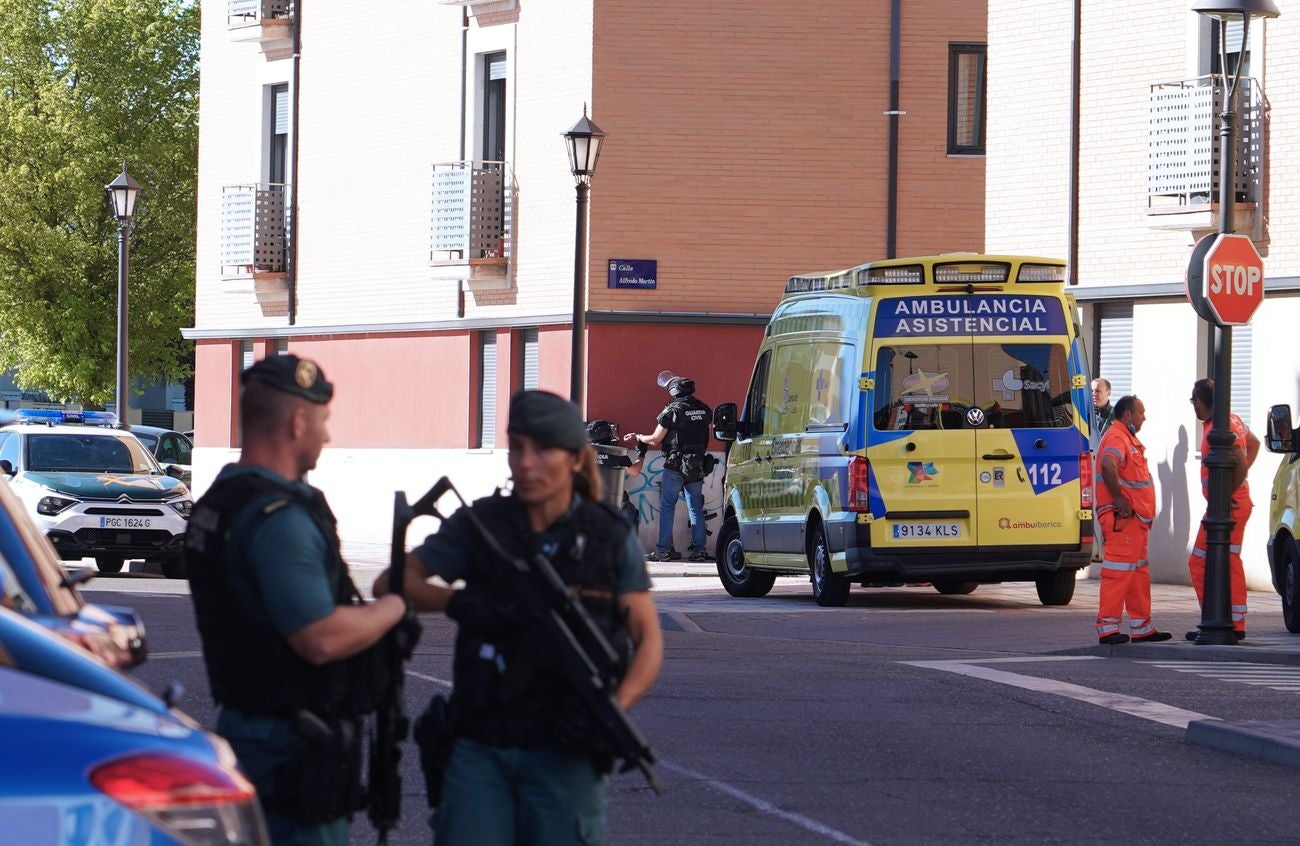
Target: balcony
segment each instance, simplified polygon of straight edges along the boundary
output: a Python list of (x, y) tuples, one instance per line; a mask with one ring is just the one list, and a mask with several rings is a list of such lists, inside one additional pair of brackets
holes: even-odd
[[(1219, 188), (1215, 176), (1219, 168), (1218, 115), (1222, 109), (1224, 91), (1221, 77), (1209, 76), (1152, 85), (1149, 103), (1148, 178), (1148, 228), (1189, 231), (1195, 237), (1217, 230), (1219, 219)], [(1233, 182), (1235, 215), (1234, 230), (1258, 240), (1263, 237), (1261, 214), (1266, 106), (1257, 81), (1243, 77), (1238, 88)]]
[(287, 210), (285, 184), (251, 184), (224, 186), (222, 196), (220, 238), (220, 257), (223, 277), (252, 280), (254, 293), (265, 316), (287, 316), (288, 298), (287, 267), (290, 229)]
[(508, 163), (491, 161), (459, 161), (433, 165), (431, 263), (436, 278), (465, 281), (473, 291), (511, 288), (511, 260), (513, 251), (516, 186)]
[(230, 40), (240, 42), (257, 43), (267, 59), (280, 59), (289, 57), (292, 52), (292, 20), (290, 0), (227, 0), (228, 29)]

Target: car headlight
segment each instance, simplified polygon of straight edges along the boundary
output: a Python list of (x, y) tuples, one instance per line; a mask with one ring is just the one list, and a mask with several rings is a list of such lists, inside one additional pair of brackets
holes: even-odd
[(167, 503), (183, 517), (189, 519), (193, 504), (191, 499), (179, 499)]
[(51, 495), (43, 497), (38, 501), (36, 509), (39, 514), (47, 516), (54, 516), (77, 504), (78, 500), (68, 498), (60, 496)]

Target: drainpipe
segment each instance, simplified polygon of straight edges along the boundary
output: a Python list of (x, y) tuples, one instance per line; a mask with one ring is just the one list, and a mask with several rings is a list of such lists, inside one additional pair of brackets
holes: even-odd
[(891, 0), (890, 55), (890, 73), (889, 110), (885, 113), (889, 118), (887, 210), (886, 233), (886, 258), (895, 258), (897, 246), (899, 119), (902, 114), (899, 107), (901, 35), (901, 0)]
[(288, 325), (295, 325), (297, 306), (296, 298), (300, 232), (298, 216), (300, 77), (301, 28), (301, 12), (302, 0), (295, 0), (292, 4), (292, 24), (293, 32), (292, 63), (291, 130), (292, 134), (288, 217), (289, 223), (290, 247), (287, 258), (288, 306)]
[(1069, 141), (1068, 212), (1067, 223), (1067, 280), (1069, 285), (1077, 285), (1079, 280), (1078, 263), (1079, 196), (1081, 73), (1081, 11), (1082, 0), (1073, 0), (1072, 10)]
[[(466, 89), (467, 81), (468, 41), (468, 8), (462, 8), (462, 36), (461, 41), (462, 53), (460, 66), (461, 72), (460, 101), (460, 133), (459, 160), (464, 162), (466, 157), (467, 103)], [(464, 279), (457, 280), (457, 318), (465, 318), (465, 294)]]

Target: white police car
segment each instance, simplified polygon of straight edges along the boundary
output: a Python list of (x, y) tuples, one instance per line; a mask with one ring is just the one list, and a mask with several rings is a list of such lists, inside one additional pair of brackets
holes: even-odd
[(5, 479), (65, 561), (93, 557), (101, 572), (118, 572), (129, 558), (158, 564), (169, 578), (183, 577), (183, 541), (193, 500), (188, 486), (162, 469), (152, 454), (131, 433), (116, 428), (116, 416), (106, 412), (69, 412), (41, 409), (19, 409), (13, 422), (0, 429), (0, 478)]

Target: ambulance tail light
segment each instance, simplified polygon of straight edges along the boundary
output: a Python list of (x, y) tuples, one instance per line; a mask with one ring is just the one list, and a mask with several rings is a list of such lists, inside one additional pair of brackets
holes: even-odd
[(869, 486), (868, 482), (869, 470), (869, 463), (867, 459), (857, 455), (851, 459), (848, 469), (848, 485), (846, 510), (856, 512), (865, 512), (869, 510)]
[(1088, 452), (1080, 453), (1080, 508), (1085, 509), (1090, 509), (1094, 507), (1094, 475), (1092, 454)]

